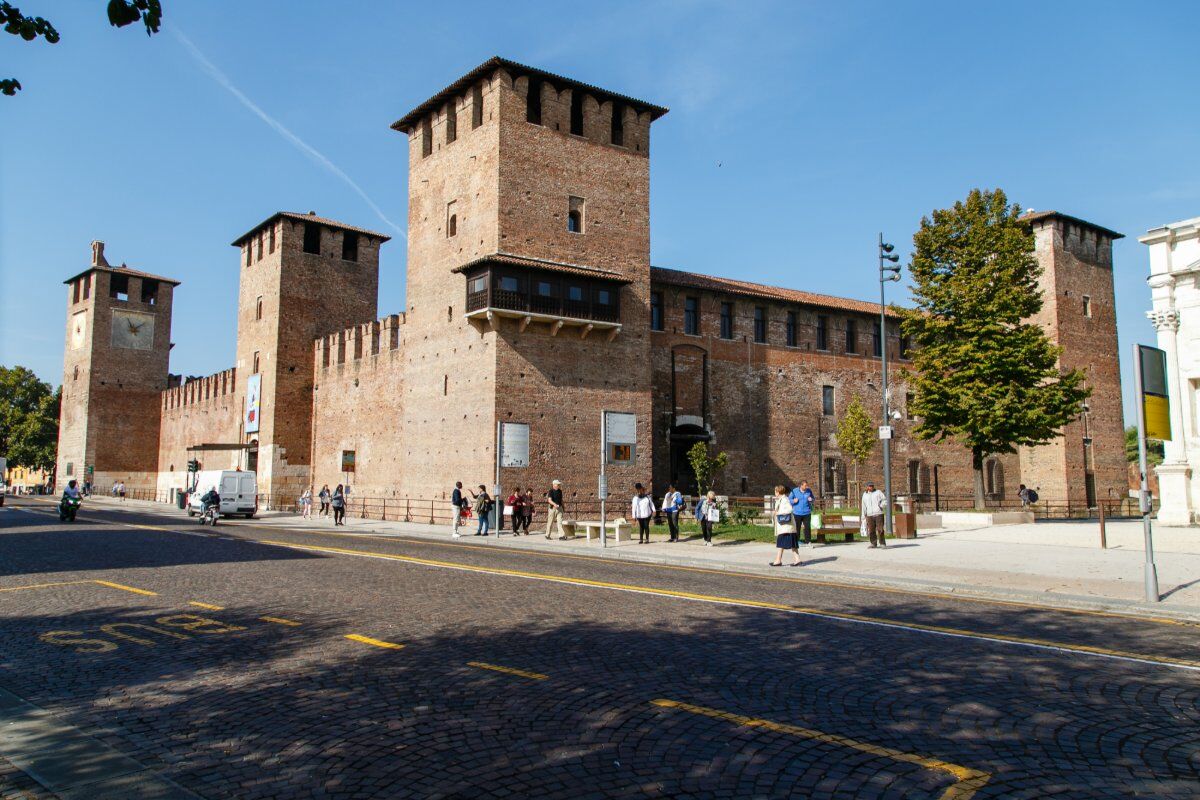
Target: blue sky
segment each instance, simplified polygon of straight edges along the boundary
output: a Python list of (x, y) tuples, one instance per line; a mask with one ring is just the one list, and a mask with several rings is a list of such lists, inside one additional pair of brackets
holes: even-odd
[[(308, 211), (388, 232), (406, 220), (406, 147), (388, 124), (491, 54), (501, 55), (672, 108), (654, 127), (652, 160), (652, 261), (662, 265), (864, 299), (875, 298), (874, 243), (880, 229), (907, 255), (920, 216), (963, 197), (973, 187), (1002, 187), (1022, 206), (1066, 212), (1126, 233), (1114, 252), (1123, 363), (1130, 341), (1152, 342), (1145, 248), (1135, 238), (1150, 227), (1200, 214), (1199, 104), (1194, 101), (1200, 7), (1194, 3), (1016, 2), (832, 3), (798, 2), (414, 3), (264, 1), (247, 3), (165, 0), (165, 26), (158, 36), (108, 26), (102, 0), (22, 0), (22, 11), (48, 16), (63, 36), (57, 46), (0, 38), (0, 72), (20, 78), (26, 89), (15, 98), (0, 98), (0, 365), (26, 364), (51, 383), (60, 383), (65, 316), (64, 279), (86, 267), (91, 239), (105, 239), (110, 260), (183, 280), (175, 304), (171, 371), (199, 376), (233, 364), (238, 263), (231, 240), (276, 210)], [(406, 247), (399, 234), (383, 251), (379, 313), (402, 309)]]

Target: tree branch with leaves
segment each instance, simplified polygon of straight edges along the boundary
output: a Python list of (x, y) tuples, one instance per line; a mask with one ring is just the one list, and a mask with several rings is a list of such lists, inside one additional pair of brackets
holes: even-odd
[(729, 458), (724, 451), (711, 456), (706, 442), (696, 442), (689, 450), (687, 456), (696, 478), (698, 487), (701, 494), (713, 490), (717, 473), (726, 467)]
[(854, 396), (848, 405), (835, 430), (836, 443), (843, 456), (848, 458), (853, 464), (855, 491), (860, 490), (858, 469), (870, 456), (874, 448), (877, 435), (876, 427), (858, 396)]

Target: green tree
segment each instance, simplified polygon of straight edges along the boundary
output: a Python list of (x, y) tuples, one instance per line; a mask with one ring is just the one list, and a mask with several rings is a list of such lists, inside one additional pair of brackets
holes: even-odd
[(853, 467), (854, 484), (857, 492), (859, 485), (858, 469), (870, 456), (875, 445), (877, 432), (874, 424), (857, 394), (848, 405), (835, 430), (837, 444), (842, 453), (851, 460)]
[(1009, 204), (1003, 190), (975, 191), (949, 209), (936, 210), (921, 221), (911, 265), (915, 308), (904, 312), (903, 330), (914, 342), (912, 385), (915, 390), (913, 412), (922, 419), (913, 433), (922, 440), (956, 439), (971, 451), (976, 509), (984, 508), (983, 463), (988, 455), (1014, 452), (1018, 446), (1040, 446), (1061, 435), (1063, 426), (1080, 415), (1082, 404), (1090, 394), (1083, 370), (1062, 371), (1058, 362), (1061, 351), (1032, 320), (1043, 305), (1031, 226), (1020, 218), (1020, 207)]
[(699, 491), (705, 493), (713, 489), (717, 473), (727, 465), (728, 457), (725, 452), (720, 452), (715, 455), (710, 455), (708, 445), (704, 442), (696, 442), (688, 452), (688, 458), (696, 478)]
[(25, 466), (34, 469), (53, 469), (56, 459), (59, 411), (61, 390), (56, 391), (48, 384), (39, 380), (32, 371), (20, 366), (12, 368), (0, 367), (0, 454), (6, 457), (11, 465)]
[[(1137, 463), (1139, 455), (1136, 426), (1130, 426), (1125, 429), (1125, 447), (1126, 455), (1128, 463)], [(1162, 463), (1164, 459), (1164, 446), (1162, 441), (1147, 439), (1147, 461), (1150, 466), (1156, 466)]]
[[(107, 15), (112, 26), (123, 27), (140, 21), (144, 23), (148, 36), (158, 32), (161, 24), (162, 12), (160, 0), (108, 0)], [(33, 41), (40, 36), (50, 44), (55, 44), (62, 38), (51, 23), (42, 17), (26, 16), (9, 2), (0, 2), (0, 23), (5, 31), (26, 41)], [(22, 88), (17, 79), (0, 79), (0, 94), (11, 96)]]

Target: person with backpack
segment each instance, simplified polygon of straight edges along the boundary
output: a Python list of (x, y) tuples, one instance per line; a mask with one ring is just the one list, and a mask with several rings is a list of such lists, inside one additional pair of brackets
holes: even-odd
[(684, 507), (684, 503), (682, 495), (673, 484), (668, 486), (667, 490), (664, 496), (661, 509), (666, 516), (669, 530), (669, 537), (668, 542), (679, 542), (679, 516)]
[(326, 483), (319, 492), (318, 497), (320, 503), (319, 514), (320, 516), (324, 516), (328, 515), (330, 506), (331, 494), (330, 489)]
[(488, 536), (490, 524), (490, 513), (494, 505), (493, 500), (486, 490), (486, 486), (481, 484), (479, 487), (479, 493), (474, 495), (474, 510), (478, 518), (478, 524), (476, 536)]
[(346, 501), (343, 484), (338, 484), (333, 493), (330, 504), (332, 508), (334, 521), (335, 526), (341, 525), (345, 526), (344, 517), (345, 519)]
[(1038, 501), (1039, 495), (1035, 490), (1028, 488), (1023, 484), (1019, 484), (1018, 496), (1021, 501), (1022, 507), (1024, 510)]

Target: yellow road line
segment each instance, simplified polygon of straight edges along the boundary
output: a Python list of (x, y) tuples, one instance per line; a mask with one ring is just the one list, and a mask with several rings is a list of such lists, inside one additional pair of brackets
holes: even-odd
[(267, 622), (287, 626), (291, 626), (293, 627), (302, 625), (301, 623), (287, 619), (270, 616), (263, 616), (258, 619)]
[(224, 610), (223, 606), (196, 601), (189, 601), (189, 605), (190, 605), (210, 610)]
[(346, 634), (344, 638), (354, 641), (382, 648), (391, 649), (402, 649), (405, 645), (385, 641), (356, 634)]
[(60, 586), (87, 584), (93, 583), (93, 580), (78, 580), (74, 581), (49, 582), (37, 584), (0, 588), (0, 592), (11, 592)]
[(1079, 644), (1073, 644), (994, 633), (984, 633), (963, 629), (909, 622), (900, 622), (884, 618), (762, 601), (703, 594), (651, 587), (625, 584), (494, 567), (486, 567), (407, 556), (324, 546), (298, 544), (280, 541), (260, 540), (265, 544), (295, 549), (381, 559), (447, 569), (552, 582), (578, 586), (630, 592), (734, 606), (757, 608), (869, 625), (921, 632), (958, 638), (965, 638), (1061, 652), (1086, 654), (1112, 659), (1147, 663), (1200, 671), (1200, 662), (1150, 654), (1130, 652)]
[(546, 680), (549, 676), (539, 673), (514, 668), (491, 664), (483, 662), (471, 661), (467, 666), (509, 674), (536, 680)]
[(158, 593), (151, 591), (132, 587), (117, 583), (101, 580), (94, 580), (93, 582), (100, 585), (141, 595), (150, 596), (157, 596)]
[(854, 749), (865, 753), (948, 773), (956, 779), (956, 783), (946, 789), (941, 795), (942, 800), (967, 800), (991, 778), (990, 774), (936, 759), (798, 726), (745, 716), (719, 710), (668, 699), (657, 699), (650, 702), (657, 707), (675, 709), (726, 721), (739, 726), (763, 729)]

